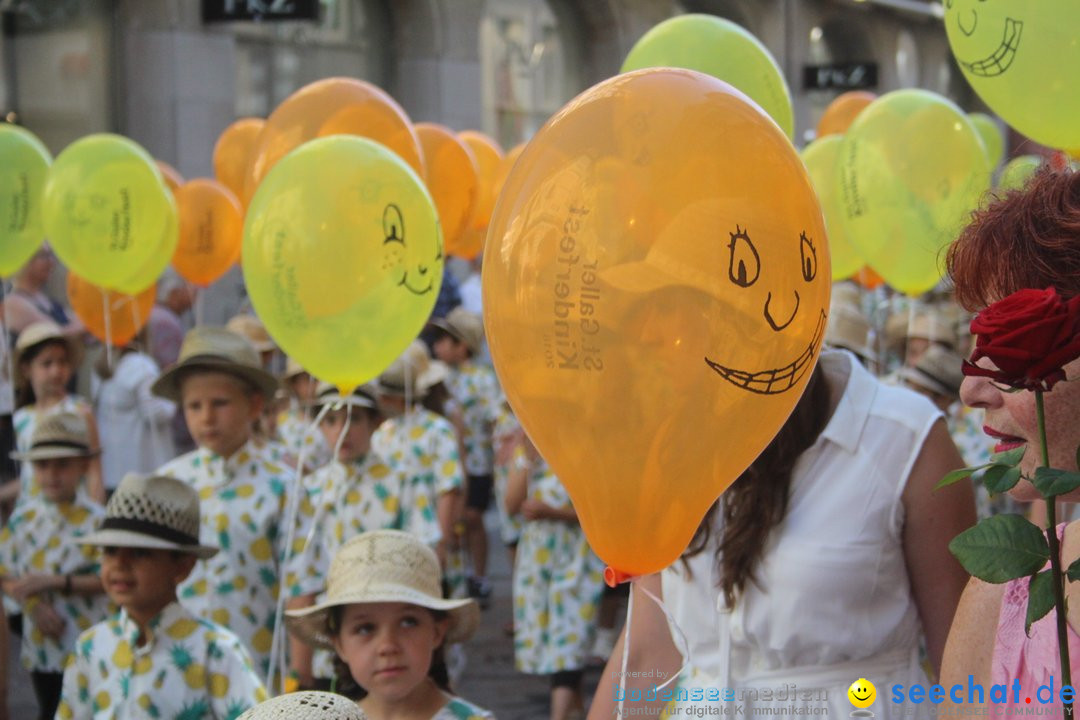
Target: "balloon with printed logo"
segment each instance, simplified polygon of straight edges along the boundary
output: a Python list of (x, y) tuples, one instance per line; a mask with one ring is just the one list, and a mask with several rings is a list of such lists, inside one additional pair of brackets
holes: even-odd
[(351, 78), (335, 77), (317, 81), (303, 87), (284, 100), (267, 119), (255, 142), (245, 179), (244, 199), (249, 200), (270, 169), (289, 152), (311, 139), (341, 134), (365, 137), (380, 143), (398, 155), (422, 177), (424, 173), (423, 158), (419, 140), (407, 115), (392, 97), (371, 83)]
[(504, 154), (502, 148), (495, 140), (481, 132), (473, 130), (458, 132), (458, 138), (469, 147), (477, 163), (479, 186), (478, 195), (467, 230), (453, 246), (448, 245), (448, 253), (471, 261), (482, 251), (491, 215), (497, 199), (496, 183)]
[(1080, 26), (1080, 4), (1070, 0), (1041, 0), (1037, 2), (1007, 2), (1003, 0), (951, 0), (945, 3), (944, 21), (950, 47), (967, 81), (991, 110), (1019, 132), (1042, 144), (1059, 149), (1080, 147), (1080, 93), (1076, 93), (1076, 78), (1080, 76), (1080, 47), (1077, 31)]
[(0, 277), (10, 277), (31, 258), (41, 244), (45, 235), (42, 212), (43, 189), (52, 158), (47, 148), (32, 132), (11, 124), (0, 123)]
[(155, 160), (155, 163), (167, 188), (175, 195), (178, 189), (184, 184), (185, 180), (181, 174), (173, 167), (164, 161), (159, 160)]
[(528, 434), (568, 490), (590, 545), (609, 566), (609, 580), (656, 572), (678, 559), (709, 507), (767, 445), (793, 409), (817, 361), (829, 306), (830, 260), (822, 214), (803, 163), (785, 134), (747, 96), (715, 77), (686, 69), (656, 68), (619, 75), (590, 88), (558, 112), (533, 137), (510, 172), (491, 221), (483, 265), (484, 320), (492, 357), (506, 395)]
[(651, 29), (634, 44), (622, 65), (621, 72), (660, 66), (688, 68), (712, 75), (734, 86), (746, 94), (777, 122), (790, 139), (794, 133), (794, 117), (790, 92), (778, 63), (762, 42), (744, 28), (728, 20), (708, 14), (685, 14), (665, 20)]
[(909, 295), (918, 295), (935, 287), (943, 275), (943, 251), (953, 239), (989, 184), (988, 161), (983, 143), (973, 125), (955, 104), (943, 97), (924, 90), (905, 89), (883, 95), (862, 112), (843, 137), (840, 153), (841, 226), (848, 241), (889, 286)]
[(262, 118), (246, 117), (238, 120), (229, 125), (222, 133), (215, 144), (213, 152), (213, 163), (215, 178), (239, 199), (244, 196), (244, 181), (255, 142), (265, 123)]
[(243, 225), (243, 211), (237, 199), (229, 189), (219, 182), (200, 178), (185, 183), (176, 194), (179, 216), (179, 240), (172, 258), (172, 265), (183, 278), (200, 287), (205, 287), (226, 273), (240, 257)]
[(1043, 158), (1037, 155), (1023, 155), (1011, 159), (1003, 168), (997, 186), (1000, 190), (1020, 189), (1026, 184), (1028, 180), (1043, 163)]
[(818, 138), (823, 138), (829, 135), (841, 135), (845, 133), (859, 113), (877, 98), (876, 94), (865, 91), (849, 91), (840, 95), (829, 104), (818, 123), (816, 133)]
[(416, 338), (433, 309), (442, 278), (443, 248), (436, 208), (420, 177), (395, 153), (368, 138), (337, 136), (309, 141), (282, 159), (267, 175), (248, 208), (244, 226), (243, 275), (254, 309), (281, 350), (312, 374), (346, 392), (375, 377)]
[(424, 153), (426, 169), (426, 183), (438, 211), (445, 244), (448, 248), (456, 245), (466, 231), (480, 190), (477, 165), (471, 149), (448, 128), (432, 123), (418, 123), (415, 127)]
[(140, 291), (156, 280), (171, 258), (177, 242), (177, 223), (175, 202), (152, 158), (136, 143), (119, 135), (97, 134), (78, 139), (59, 154), (49, 171), (45, 187), (43, 207), (46, 233), (57, 256), (69, 269), (90, 282), (103, 288), (131, 293)]
[(68, 299), (73, 311), (91, 333), (101, 341), (118, 347), (127, 344), (146, 325), (156, 300), (156, 287), (153, 283), (135, 296), (113, 291), (106, 291), (81, 278), (73, 272), (68, 272), (66, 282)]
[(989, 116), (984, 113), (974, 112), (966, 115), (977, 131), (986, 149), (991, 168), (996, 168), (1001, 162), (1004, 156), (1005, 146), (1004, 137), (996, 122)]
[(806, 167), (823, 212), (829, 236), (829, 247), (833, 282), (849, 278), (864, 265), (864, 261), (845, 236), (840, 215), (842, 211), (840, 201), (838, 184), (836, 180), (838, 172), (838, 162), (841, 138), (838, 134), (819, 138), (802, 150), (801, 157)]

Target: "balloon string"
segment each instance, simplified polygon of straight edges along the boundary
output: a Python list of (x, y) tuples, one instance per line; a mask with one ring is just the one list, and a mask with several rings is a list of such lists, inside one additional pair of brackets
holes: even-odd
[(187, 286), (188, 293), (194, 293), (195, 297), (195, 326), (202, 326), (203, 322), (204, 298), (205, 292), (200, 292), (191, 288), (191, 286)]
[[(623, 648), (621, 662), (621, 672), (619, 677), (624, 679), (628, 677), (627, 672), (629, 652), (631, 643), (632, 625), (632, 620), (634, 604), (634, 590), (637, 583), (633, 583), (631, 587), (628, 599)], [(616, 717), (620, 719), (624, 717), (624, 703), (626, 694), (625, 690), (619, 697)]]
[[(306, 494), (303, 482), (304, 462), (308, 444), (302, 442), (297, 462), (293, 488), (288, 498), (288, 506), (286, 512), (287, 524), (286, 543), (283, 551), (279, 557), (279, 569), (278, 596), (276, 606), (271, 650), (266, 682), (267, 688), (274, 689), (274, 676), (279, 660), (281, 672), (278, 688), (284, 690), (287, 673), (287, 664), (285, 660), (285, 643), (282, 637), (286, 632), (282, 621), (287, 592), (287, 588), (284, 586), (286, 566), (292, 555), (292, 546), (295, 539), (295, 531), (296, 517), (299, 511), (301, 494)], [(304, 434), (317, 427), (331, 407), (327, 404), (323, 406), (313, 422), (306, 430)]]
[(111, 310), (110, 305), (109, 291), (106, 289), (102, 289), (103, 306), (104, 314), (105, 340), (106, 366), (111, 370), (113, 369), (112, 354)]
[[(659, 691), (680, 678), (690, 665), (691, 660), (689, 642), (683, 630), (663, 601), (644, 586), (640, 584), (639, 589), (654, 602), (667, 619), (669, 626), (675, 630), (675, 638), (678, 649), (683, 659), (683, 664), (679, 671), (670, 677), (655, 689)], [(624, 665), (623, 669), (624, 673), (626, 669)]]
[(6, 382), (0, 384), (0, 391), (5, 391), (9, 393), (10, 399), (0, 400), (0, 407), (5, 407), (9, 401), (13, 413), (15, 404), (15, 375), (14, 356), (9, 340), (9, 309), (6, 303), (6, 286), (0, 279), (0, 306), (2, 306), (2, 317), (0, 317), (0, 351), (3, 352), (7, 376)]

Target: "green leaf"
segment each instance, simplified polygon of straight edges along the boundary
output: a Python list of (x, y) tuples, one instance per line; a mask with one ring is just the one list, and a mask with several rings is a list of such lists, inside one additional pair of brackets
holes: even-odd
[(1019, 464), (1027, 449), (1027, 445), (1025, 444), (1007, 451), (996, 453), (991, 455), (991, 464), (996, 465), (1001, 465), (1014, 466)]
[(938, 482), (934, 489), (938, 490), (953, 484), (971, 476), (975, 472), (987, 466), (971, 467), (963, 468), (949, 472)]
[(1032, 481), (1035, 487), (1044, 498), (1065, 494), (1080, 487), (1080, 473), (1068, 471), (1056, 468), (1038, 467)]
[(1066, 572), (1067, 578), (1071, 581), (1080, 581), (1080, 559), (1076, 559), (1069, 567)]
[(982, 477), (982, 481), (985, 488), (992, 494), (999, 494), (1004, 493), (1012, 489), (1018, 482), (1021, 476), (1021, 471), (1018, 465), (1012, 467), (1001, 465), (995, 465), (986, 471)]
[(1032, 579), (1029, 588), (1029, 596), (1025, 626), (1025, 633), (1030, 634), (1031, 625), (1046, 615), (1054, 606), (1054, 597), (1052, 575), (1050, 569), (1037, 573)]
[(949, 549), (969, 574), (991, 583), (1003, 583), (1013, 579), (1032, 575), (1040, 570), (1049, 558), (1049, 550), (1046, 539), (1038, 527), (1018, 514), (1000, 514), (985, 519), (956, 537), (949, 543)]

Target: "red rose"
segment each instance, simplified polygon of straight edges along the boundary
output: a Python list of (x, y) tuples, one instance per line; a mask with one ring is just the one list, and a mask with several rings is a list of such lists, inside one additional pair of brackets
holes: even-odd
[[(1027, 289), (1019, 291), (989, 306), (973, 319), (970, 326), (972, 333), (978, 336), (976, 346), (970, 360), (964, 362), (963, 370), (965, 375), (986, 376), (1009, 386), (1029, 390), (1050, 390), (1055, 383), (1066, 378), (1063, 366), (1080, 356), (1080, 295), (1064, 302), (1053, 287), (1043, 290)], [(974, 364), (983, 357), (989, 359), (997, 369), (993, 370), (979, 367)]]

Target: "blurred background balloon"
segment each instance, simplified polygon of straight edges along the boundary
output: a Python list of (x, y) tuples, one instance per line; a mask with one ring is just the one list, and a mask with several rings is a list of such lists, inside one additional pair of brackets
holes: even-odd
[(219, 137), (213, 149), (213, 164), (215, 177), (239, 199), (244, 196), (244, 182), (254, 147), (258, 136), (265, 124), (263, 119), (250, 117), (239, 119), (228, 126)]
[(833, 282), (849, 278), (864, 265), (864, 261), (845, 236), (841, 214), (843, 212), (840, 200), (838, 160), (842, 137), (836, 134), (819, 138), (802, 150), (801, 157), (806, 167), (823, 212), (828, 232), (832, 274)]
[(873, 290), (886, 284), (884, 279), (869, 266), (862, 266), (853, 277), (857, 284), (868, 290)]
[(929, 91), (909, 89), (891, 92), (876, 100), (860, 114), (843, 138), (840, 153), (841, 218), (844, 235), (866, 261), (890, 286), (912, 296), (932, 289), (942, 279), (942, 251), (951, 241), (989, 184), (988, 163), (985, 148), (970, 120), (950, 101)]
[(181, 174), (176, 169), (166, 162), (159, 160), (155, 160), (155, 164), (159, 171), (163, 181), (169, 190), (175, 195), (178, 189), (183, 185), (185, 181)]
[(802, 162), (782, 130), (742, 93), (714, 77), (689, 70), (661, 68), (619, 75), (586, 91), (553, 116), (531, 140), (509, 174), (492, 220), (483, 265), (484, 315), (493, 361), (510, 403), (531, 438), (569, 492), (591, 546), (610, 567), (614, 578), (654, 573), (677, 559), (712, 503), (768, 444), (797, 401), (816, 361), (826, 319), (830, 289), (829, 254), (821, 211)]
[(1043, 158), (1037, 155), (1023, 155), (1014, 158), (1005, 165), (998, 180), (998, 188), (1003, 190), (1020, 189), (1042, 164)]
[(876, 94), (865, 91), (849, 91), (840, 95), (828, 105), (817, 126), (817, 138), (823, 138), (829, 135), (845, 133), (859, 113), (877, 98)]
[(454, 246), (447, 245), (447, 253), (470, 260), (474, 258), (482, 251), (490, 220), (497, 198), (496, 184), (504, 154), (502, 148), (495, 140), (483, 133), (473, 130), (458, 132), (458, 138), (469, 147), (476, 161), (478, 171), (479, 187), (478, 195), (468, 229)]
[(205, 287), (223, 275), (240, 258), (243, 223), (243, 211), (237, 199), (229, 189), (219, 182), (207, 179), (196, 179), (184, 184), (176, 194), (179, 217), (179, 238), (171, 263), (182, 277), (200, 287)]
[(282, 350), (315, 376), (348, 391), (378, 375), (419, 334), (433, 308), (442, 278), (443, 250), (436, 208), (421, 179), (401, 158), (383, 146), (364, 137), (338, 136), (310, 141), (280, 160), (265, 178), (249, 206), (244, 226), (243, 274), (254, 309)]
[(945, 4), (944, 22), (951, 49), (966, 79), (982, 100), (1009, 125), (1039, 143), (1059, 149), (1080, 147), (1080, 94), (1076, 90), (1076, 80), (1080, 75), (1080, 4), (1072, 0), (1041, 0), (1037, 2), (986, 2), (982, 0), (951, 0)]
[(974, 112), (966, 115), (978, 133), (985, 146), (991, 169), (996, 168), (1004, 159), (1005, 145), (1004, 135), (997, 124), (990, 116), (980, 112)]
[(316, 81), (293, 93), (272, 112), (255, 142), (245, 180), (244, 199), (250, 199), (263, 178), (280, 159), (307, 140), (338, 134), (355, 135), (377, 141), (398, 155), (423, 178), (424, 168), (419, 140), (407, 115), (392, 97), (371, 83), (351, 78), (336, 77)]
[(766, 111), (790, 139), (794, 132), (794, 117), (790, 93), (781, 70), (769, 51), (755, 36), (734, 22), (708, 14), (685, 14), (663, 21), (651, 29), (634, 44), (622, 65), (621, 72), (660, 66), (687, 68), (709, 74), (732, 85), (747, 95)]
[(77, 140), (60, 153), (50, 169), (45, 187), (43, 208), (46, 233), (58, 257), (69, 269), (95, 285), (132, 294), (142, 290), (155, 280), (171, 258), (177, 242), (177, 222), (175, 202), (152, 158), (136, 143), (119, 135), (97, 134)]
[(47, 148), (32, 132), (11, 124), (0, 123), (0, 277), (10, 276), (22, 267), (36, 251), (42, 242), (45, 234), (42, 213), (43, 191), (52, 157)]
[(151, 285), (136, 295), (105, 291), (69, 271), (66, 282), (68, 299), (72, 309), (86, 327), (97, 339), (115, 346), (123, 346), (133, 338), (147, 323), (156, 299), (156, 285)]
[(447, 127), (431, 123), (417, 123), (415, 128), (423, 149), (426, 168), (426, 183), (437, 208), (446, 246), (453, 247), (459, 243), (467, 229), (480, 191), (477, 163), (470, 148)]

